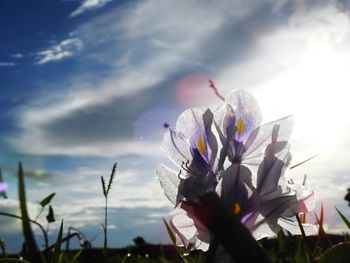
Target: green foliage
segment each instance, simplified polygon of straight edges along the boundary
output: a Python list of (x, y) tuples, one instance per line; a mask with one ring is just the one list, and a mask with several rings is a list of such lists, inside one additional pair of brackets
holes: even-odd
[(63, 226), (63, 222), (62, 220), (60, 227), (59, 233), (58, 233), (54, 249), (52, 259), (51, 258), (51, 263), (57, 263), (62, 262), (58, 259), (60, 259), (61, 246), (62, 238)]
[(5, 259), (0, 259), (0, 263), (30, 263), (29, 261), (17, 259), (11, 258), (7, 258)]
[[(317, 262), (321, 263), (336, 262), (350, 262), (350, 237), (345, 233), (342, 240), (334, 242), (325, 232), (323, 227), (324, 221), (324, 213), (322, 205), (319, 215), (315, 215), (317, 223), (319, 227), (319, 232), (316, 237), (296, 236), (291, 236), (290, 233), (280, 231), (275, 240), (262, 240), (261, 244), (273, 262), (291, 262), (296, 263)], [(47, 231), (35, 220), (30, 219), (27, 210), (24, 175), (21, 162), (18, 167), (18, 196), (20, 207), (20, 215), (15, 215), (0, 211), (0, 216), (6, 216), (11, 217), (22, 222), (23, 237), (26, 245), (26, 250), (23, 256), (26, 260), (22, 260), (11, 257), (7, 258), (7, 254), (5, 250), (5, 242), (0, 239), (0, 249), (3, 251), (0, 263), (44, 263), (48, 262), (55, 263), (72, 263), (85, 262), (86, 256), (85, 252), (89, 250), (82, 249), (75, 251), (67, 250), (61, 252), (61, 245), (75, 235), (79, 236), (78, 232), (63, 238), (63, 220), (56, 238), (56, 242), (52, 245), (48, 247), (47, 235)], [(96, 259), (92, 257), (90, 262), (120, 262), (124, 263), (129, 262), (160, 262), (165, 263), (174, 262), (197, 263), (206, 262), (210, 261), (210, 252), (199, 252), (186, 254), (186, 248), (176, 246), (176, 238), (167, 222), (163, 218), (163, 222), (173, 244), (172, 256), (167, 253), (162, 245), (158, 246), (161, 255), (155, 257), (136, 253), (126, 250), (117, 253), (107, 249), (107, 198), (112, 185), (116, 170), (116, 164), (114, 164), (108, 184), (102, 176), (101, 178), (103, 194), (105, 198), (105, 224), (103, 225), (105, 236), (105, 242), (102, 250), (95, 250), (100, 253), (100, 257)], [(47, 222), (50, 223), (55, 222), (54, 211), (50, 204), (56, 193), (52, 193), (39, 202), (42, 209), (48, 207)], [(42, 231), (45, 238), (46, 248), (42, 253), (38, 248), (31, 226), (33, 224), (37, 225)], [(336, 208), (335, 208), (341, 218), (350, 230), (350, 221)], [(150, 245), (142, 241), (139, 237), (134, 240), (139, 246), (144, 248)], [(297, 218), (302, 233), (303, 228), (298, 215)], [(239, 242), (245, 242), (244, 236), (240, 235)], [(3, 181), (0, 169), (0, 182)], [(332, 243), (339, 243), (333, 247)], [(135, 240), (141, 240), (137, 243)], [(347, 242), (340, 243), (344, 240)], [(165, 246), (169, 250), (169, 246)], [(0, 197), (3, 197), (0, 192)]]
[(293, 169), (311, 160), (318, 156), (318, 155), (319, 154), (315, 155), (303, 161), (292, 166), (291, 167), (290, 169)]
[(19, 197), (20, 209), (22, 220), (22, 226), (23, 234), (27, 250), (28, 250), (30, 259), (32, 262), (39, 263), (45, 262), (39, 250), (38, 249), (32, 229), (30, 223), (30, 221), (26, 205), (26, 203), (25, 186), (23, 168), (21, 163), (19, 163), (18, 172), (18, 191)]
[(51, 205), (49, 205), (49, 212), (47, 216), (46, 217), (46, 218), (49, 224), (50, 223), (55, 222), (54, 214), (53, 209)]
[(337, 263), (350, 262), (350, 244), (349, 242), (345, 242), (337, 245), (331, 248), (324, 253), (318, 258), (317, 257), (317, 262), (322, 263)]
[(108, 195), (110, 190), (116, 173), (117, 163), (114, 163), (109, 180), (109, 182), (107, 186), (106, 185), (105, 180), (103, 176), (101, 176), (101, 182), (102, 186), (103, 194), (105, 198), (105, 221), (103, 225), (102, 223), (102, 226), (104, 234), (104, 242), (103, 249), (104, 255), (106, 255), (108, 246), (107, 244), (108, 240), (107, 235), (107, 230), (108, 224), (107, 220), (108, 214)]
[(350, 229), (350, 223), (348, 219), (336, 208), (335, 208), (345, 224), (346, 224), (349, 229)]
[(53, 198), (54, 197), (56, 193), (52, 193), (46, 197), (41, 201), (39, 203), (43, 208), (50, 203)]
[(166, 227), (166, 229), (172, 241), (178, 255), (182, 258), (185, 263), (189, 263), (183, 255), (187, 251), (182, 247), (178, 247), (176, 244), (176, 238), (170, 227), (167, 223), (165, 219), (163, 217), (163, 221)]

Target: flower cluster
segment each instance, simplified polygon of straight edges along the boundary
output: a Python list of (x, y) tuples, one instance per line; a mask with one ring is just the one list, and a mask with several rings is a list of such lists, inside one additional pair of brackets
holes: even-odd
[[(166, 196), (176, 208), (169, 214), (168, 222), (176, 236), (178, 244), (187, 248), (207, 250), (209, 245), (210, 237), (210, 231), (196, 217), (186, 201), (197, 201), (200, 196), (210, 192), (216, 192), (227, 208), (231, 210), (250, 231), (256, 239), (272, 236), (282, 227), (294, 234), (300, 234), (300, 228), (293, 218), (296, 214), (308, 212), (313, 209), (315, 202), (313, 192), (302, 185), (297, 185), (287, 181), (284, 175), (291, 162), (290, 146), (288, 142), (293, 127), (293, 116), (288, 116), (273, 122), (261, 124), (262, 116), (257, 103), (251, 95), (243, 90), (235, 90), (226, 97), (225, 102), (213, 112), (205, 108), (192, 108), (187, 110), (180, 115), (174, 129), (169, 129), (164, 136), (162, 143), (162, 148), (170, 160), (177, 166), (177, 170), (173, 170), (162, 164), (158, 165), (156, 172)], [(313, 234), (316, 230), (315, 225), (303, 224), (306, 234)]]

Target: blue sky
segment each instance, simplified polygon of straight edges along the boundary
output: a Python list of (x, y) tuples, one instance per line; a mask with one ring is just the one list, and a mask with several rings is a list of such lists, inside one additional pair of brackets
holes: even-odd
[[(247, 89), (258, 99), (266, 122), (294, 113), (296, 121), (291, 143), (294, 164), (318, 153), (317, 158), (291, 172), (289, 176), (295, 181), (300, 180), (307, 174), (309, 187), (314, 188), (319, 203), (323, 202), (327, 209), (327, 222), (332, 230), (344, 228), (333, 211), (335, 205), (350, 215), (343, 198), (349, 185), (349, 135), (347, 74), (350, 63), (350, 30), (349, 5), (344, 1), (201, 1), (194, 0), (186, 1), (50, 0), (34, 0), (30, 1), (6, 0), (0, 2), (0, 27), (1, 37), (0, 60), (0, 163), (9, 186), (8, 194), (11, 199), (17, 199), (15, 173), (18, 160), (22, 161), (27, 172), (28, 199), (34, 204), (53, 191), (57, 193), (53, 203), (57, 219), (64, 218), (65, 224), (80, 228), (98, 246), (102, 244), (103, 200), (100, 183), (100, 175), (108, 176), (114, 162), (118, 162), (118, 173), (110, 195), (110, 245), (121, 246), (132, 243), (132, 238), (142, 234), (149, 242), (169, 242), (160, 219), (171, 209), (154, 174), (157, 163), (166, 161), (159, 147), (166, 122), (173, 126), (179, 113), (188, 107), (205, 106), (215, 109), (220, 102), (207, 86), (207, 78), (213, 79), (223, 95), (236, 88)], [(13, 225), (13, 230), (0, 234), (13, 250), (17, 250), (18, 226)], [(14, 203), (1, 204), (3, 208), (12, 211)], [(52, 228), (53, 233), (57, 227), (55, 223)]]

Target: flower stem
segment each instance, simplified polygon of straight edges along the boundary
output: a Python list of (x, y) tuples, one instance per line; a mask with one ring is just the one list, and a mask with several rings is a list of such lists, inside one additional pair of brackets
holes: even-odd
[(107, 208), (108, 206), (107, 201), (108, 203), (108, 198), (106, 194), (105, 199), (105, 220), (103, 228), (104, 232), (104, 245), (103, 252), (105, 256), (107, 252), (107, 218), (108, 212)]

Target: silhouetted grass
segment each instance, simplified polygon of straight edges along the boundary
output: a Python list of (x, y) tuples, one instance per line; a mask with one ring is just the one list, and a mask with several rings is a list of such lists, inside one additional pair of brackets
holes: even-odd
[[(216, 239), (226, 250), (235, 262), (312, 262), (350, 262), (350, 248), (349, 235), (330, 235), (325, 233), (323, 226), (323, 208), (316, 219), (320, 232), (314, 236), (293, 236), (286, 232), (279, 232), (275, 239), (264, 239), (258, 242), (253, 239), (248, 231), (227, 211), (216, 196), (210, 194), (202, 197), (200, 206), (195, 205), (194, 209), (198, 209), (203, 213), (211, 214), (202, 221), (214, 235)], [(23, 237), (25, 241), (24, 250), (18, 255), (8, 255), (5, 250), (6, 240), (0, 240), (0, 263), (23, 262), (41, 263), (90, 262), (160, 262), (164, 263), (173, 262), (212, 262), (213, 253), (209, 252), (196, 251), (184, 254), (185, 250), (174, 245), (149, 244), (139, 237), (134, 239), (135, 245), (122, 248), (107, 248), (107, 213), (105, 213), (105, 222), (103, 229), (106, 237), (103, 248), (93, 248), (89, 245), (83, 246), (79, 249), (70, 250), (68, 244), (65, 250), (61, 250), (62, 245), (74, 237), (78, 237), (82, 241), (81, 233), (71, 228), (74, 232), (63, 236), (63, 220), (58, 232), (55, 244), (49, 245), (47, 239), (47, 231), (37, 221), (29, 218), (26, 205), (25, 183), (23, 174), (23, 167), (19, 163), (18, 172), (18, 187), (21, 216), (0, 212), (0, 216), (7, 216), (22, 222)], [(38, 225), (46, 236), (45, 243), (45, 249), (39, 250), (31, 227), (32, 223)], [(42, 207), (41, 212), (48, 206), (48, 213), (47, 220), (48, 224), (54, 221), (53, 210), (50, 203), (55, 194), (53, 193), (43, 199), (40, 203)], [(103, 177), (101, 177), (103, 193), (106, 201), (105, 209), (107, 210), (107, 197), (115, 175), (116, 163), (112, 169), (111, 175), (107, 186)], [(337, 209), (340, 217), (350, 230), (350, 221)], [(175, 241), (170, 229), (165, 222), (166, 227), (171, 238)], [(159, 222), (159, 227), (164, 227), (162, 222)], [(20, 255), (26, 261), (19, 260)], [(7, 194), (1, 194), (4, 199)]]

